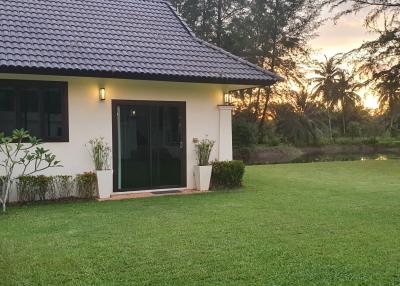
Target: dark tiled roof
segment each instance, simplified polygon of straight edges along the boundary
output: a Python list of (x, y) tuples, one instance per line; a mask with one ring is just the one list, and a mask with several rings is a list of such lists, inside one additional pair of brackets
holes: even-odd
[(167, 2), (146, 0), (0, 0), (0, 72), (19, 72), (74, 75), (101, 76), (128, 78), (207, 82), (263, 84), (270, 84), (280, 79), (277, 75), (264, 70), (197, 38), (177, 15)]

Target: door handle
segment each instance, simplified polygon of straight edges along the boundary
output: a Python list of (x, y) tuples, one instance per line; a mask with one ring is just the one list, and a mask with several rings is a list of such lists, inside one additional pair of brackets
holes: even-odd
[(180, 149), (183, 149), (184, 146), (183, 141), (180, 141)]

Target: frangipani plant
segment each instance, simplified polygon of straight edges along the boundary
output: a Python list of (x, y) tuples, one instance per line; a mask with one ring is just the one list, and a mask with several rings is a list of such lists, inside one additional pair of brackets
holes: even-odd
[(1, 176), (0, 181), (1, 188), (0, 201), (2, 205), (3, 212), (6, 212), (6, 206), (8, 201), (11, 188), (15, 180), (23, 176), (29, 176), (53, 167), (61, 167), (60, 162), (56, 160), (56, 156), (48, 150), (41, 147), (42, 141), (39, 139), (30, 135), (28, 131), (21, 129), (19, 130), (14, 130), (11, 136), (5, 136), (4, 133), (0, 133), (0, 168), (4, 171), (0, 171)]

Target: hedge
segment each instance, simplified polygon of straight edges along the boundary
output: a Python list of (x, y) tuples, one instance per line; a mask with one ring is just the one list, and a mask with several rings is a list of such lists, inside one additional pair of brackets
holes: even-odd
[(224, 161), (222, 162), (213, 162), (212, 167), (213, 165), (211, 184), (212, 188), (236, 188), (241, 187), (245, 170), (245, 164), (241, 161)]

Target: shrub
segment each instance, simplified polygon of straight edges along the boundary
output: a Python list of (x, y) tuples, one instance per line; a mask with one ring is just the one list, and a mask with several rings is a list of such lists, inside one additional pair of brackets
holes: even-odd
[(55, 177), (50, 177), (50, 180), (46, 196), (47, 196), (47, 199), (52, 200), (58, 199), (57, 198), (57, 191), (58, 191), (55, 187), (54, 183), (55, 179)]
[(52, 180), (52, 177), (49, 177), (41, 175), (39, 176), (22, 176), (18, 178), (17, 185), (17, 194), (19, 202), (30, 202), (38, 200), (46, 200), (46, 196), (50, 189)]
[(223, 162), (213, 162), (213, 166), (211, 184), (213, 188), (236, 188), (242, 186), (242, 182), (245, 170), (245, 164), (241, 161), (225, 161)]
[(92, 172), (85, 172), (85, 173), (77, 175), (76, 177), (76, 181), (77, 191), (79, 197), (82, 198), (90, 199), (95, 197), (97, 193), (97, 181), (96, 174)]
[(76, 181), (77, 192), (79, 197), (89, 199), (95, 197), (97, 193), (97, 181), (95, 173), (86, 173), (77, 175), (76, 179), (72, 176), (53, 176), (55, 177), (39, 175), (41, 176), (23, 176), (19, 177), (16, 185), (17, 189), (18, 201), (23, 202), (32, 202), (38, 200), (43, 201), (47, 199), (54, 200), (60, 198), (69, 198), (73, 197), (75, 189), (75, 181)]
[(72, 176), (68, 176), (64, 175), (65, 176), (57, 176), (53, 177), (52, 188), (51, 200), (52, 199), (56, 199), (57, 197), (62, 198), (68, 198), (73, 196), (74, 188), (75, 184), (74, 179)]
[(18, 178), (17, 185), (17, 191), (18, 201), (23, 202), (25, 202), (34, 201), (36, 196), (35, 191), (35, 177), (31, 176), (22, 176)]
[(41, 175), (36, 177), (35, 178), (35, 192), (37, 193), (39, 200), (43, 201), (46, 200), (46, 196), (50, 189), (52, 180), (52, 177), (49, 177)]

